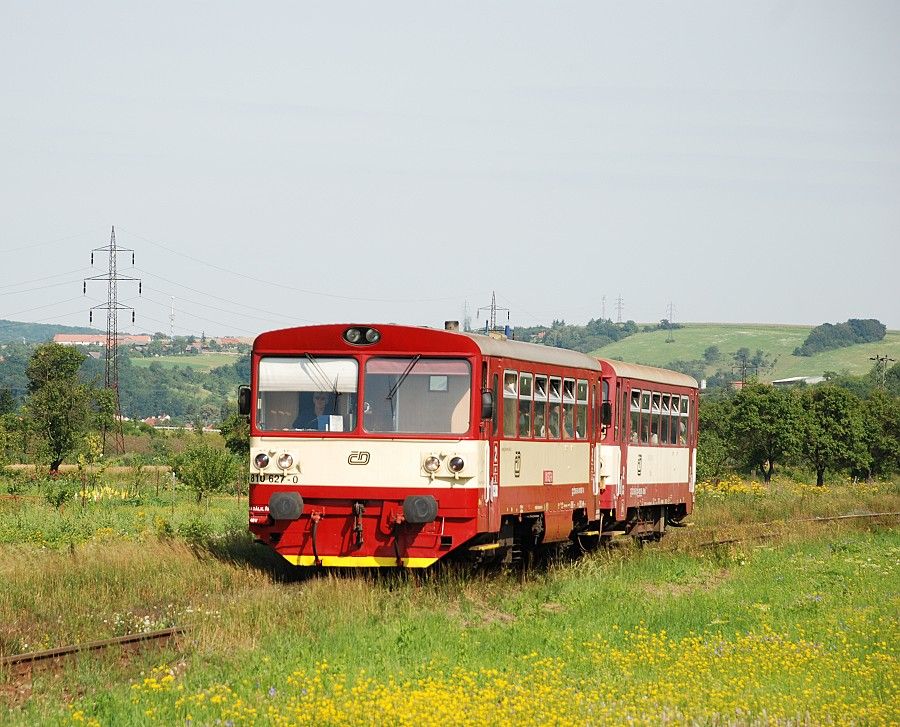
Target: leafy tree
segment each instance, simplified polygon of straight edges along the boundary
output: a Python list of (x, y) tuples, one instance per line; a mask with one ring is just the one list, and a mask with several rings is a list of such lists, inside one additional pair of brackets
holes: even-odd
[(800, 450), (803, 456), (816, 471), (817, 485), (823, 485), (826, 470), (836, 471), (847, 468), (864, 470), (869, 467), (869, 454), (865, 446), (865, 429), (860, 402), (853, 394), (839, 387), (827, 384), (803, 390), (800, 395), (802, 410)]
[(240, 471), (240, 466), (234, 455), (227, 451), (215, 447), (203, 440), (198, 439), (182, 453), (173, 458), (171, 465), (177, 477), (195, 492), (197, 503), (201, 502), (204, 495), (225, 490), (235, 479)]
[(735, 450), (747, 466), (760, 468), (766, 483), (770, 482), (776, 463), (784, 462), (796, 451), (799, 444), (799, 428), (800, 412), (797, 400), (792, 391), (780, 389), (753, 381), (746, 385), (735, 395), (733, 405), (733, 441)]
[(844, 323), (835, 324), (825, 323), (811, 330), (802, 346), (796, 348), (792, 354), (798, 356), (810, 356), (818, 352), (861, 343), (881, 341), (886, 336), (886, 326), (876, 319), (850, 319)]
[(26, 373), (28, 380), (27, 414), (44, 450), (50, 458), (50, 472), (55, 473), (66, 456), (73, 452), (79, 445), (92, 420), (93, 412), (92, 405), (94, 400), (92, 387), (83, 383), (78, 375), (79, 368), (85, 357), (74, 348), (53, 343), (48, 343), (37, 348), (29, 361)]
[(248, 418), (233, 412), (223, 420), (220, 425), (220, 431), (225, 441), (226, 448), (235, 455), (245, 458), (249, 456), (250, 448), (249, 437), (250, 433), (249, 422)]
[(15, 398), (10, 388), (5, 388), (0, 391), (0, 416), (13, 413), (17, 407)]
[(732, 398), (724, 396), (713, 398), (701, 398), (700, 403), (696, 477), (700, 481), (719, 480), (733, 464), (732, 454), (731, 433), (734, 410)]
[(879, 476), (885, 476), (894, 471), (900, 469), (900, 399), (882, 390), (874, 389), (863, 403), (864, 409), (863, 416), (864, 444), (867, 454), (866, 462), (868, 466), (863, 472), (868, 479)]
[(721, 357), (721, 352), (718, 346), (713, 345), (706, 348), (703, 353), (703, 360), (708, 364), (712, 364), (717, 362)]

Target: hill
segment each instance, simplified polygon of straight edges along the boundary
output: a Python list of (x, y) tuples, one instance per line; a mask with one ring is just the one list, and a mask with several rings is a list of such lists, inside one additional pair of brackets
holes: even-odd
[(717, 346), (722, 354), (720, 360), (707, 366), (705, 372), (709, 377), (719, 368), (730, 368), (733, 354), (741, 348), (748, 348), (752, 354), (761, 349), (774, 363), (773, 369), (760, 373), (760, 379), (767, 381), (795, 376), (818, 376), (827, 371), (860, 375), (869, 372), (873, 366), (872, 355), (886, 355), (900, 361), (900, 331), (888, 331), (884, 340), (876, 343), (861, 344), (819, 353), (806, 357), (792, 356), (793, 350), (802, 345), (812, 327), (756, 324), (719, 324), (691, 323), (671, 332), (674, 342), (666, 343), (669, 331), (661, 330), (636, 334), (595, 351), (594, 355), (605, 358), (617, 358), (627, 361), (665, 367), (675, 360), (700, 360), (708, 347)]
[(11, 320), (0, 320), (0, 343), (12, 342), (19, 343), (44, 343), (51, 340), (56, 333), (84, 333), (100, 334), (104, 332), (88, 327), (67, 326), (56, 324), (46, 324), (10, 321)]

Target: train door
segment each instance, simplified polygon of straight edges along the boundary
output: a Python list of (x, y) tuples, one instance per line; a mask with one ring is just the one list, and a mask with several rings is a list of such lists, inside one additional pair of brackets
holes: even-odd
[(500, 480), (500, 440), (501, 436), (500, 425), (501, 410), (503, 406), (499, 370), (485, 362), (482, 365), (482, 390), (491, 391), (494, 405), (491, 419), (482, 420), (482, 444), (483, 448), (482, 461), (484, 463), (481, 492), (479, 496), (479, 530), (497, 532), (500, 524), (498, 501)]

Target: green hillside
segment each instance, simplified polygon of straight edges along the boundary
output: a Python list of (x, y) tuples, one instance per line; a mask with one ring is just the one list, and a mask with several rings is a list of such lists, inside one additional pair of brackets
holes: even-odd
[(816, 376), (828, 371), (858, 375), (868, 372), (872, 367), (871, 355), (886, 355), (900, 361), (900, 331), (889, 331), (883, 341), (869, 344), (861, 344), (824, 352), (808, 357), (793, 356), (792, 351), (803, 343), (810, 330), (809, 326), (717, 324), (684, 324), (683, 328), (672, 331), (673, 342), (665, 342), (669, 332), (663, 330), (636, 334), (594, 352), (598, 357), (612, 358), (662, 367), (675, 360), (693, 360), (702, 358), (704, 350), (710, 346), (718, 346), (722, 355), (721, 359), (707, 368), (707, 374), (713, 374), (717, 368), (730, 368), (732, 353), (745, 346), (753, 353), (760, 348), (775, 362), (774, 370), (763, 373), (760, 378), (767, 381), (794, 376)]
[(200, 372), (208, 372), (215, 368), (232, 364), (238, 360), (240, 353), (209, 352), (196, 355), (179, 355), (144, 357), (131, 357), (131, 365), (138, 368), (148, 367), (156, 362), (165, 368), (171, 368), (176, 366), (192, 368)]
[(81, 333), (102, 334), (103, 331), (88, 327), (68, 326), (63, 325), (20, 322), (8, 320), (0, 320), (0, 342), (31, 343), (44, 343), (51, 340), (56, 333)]

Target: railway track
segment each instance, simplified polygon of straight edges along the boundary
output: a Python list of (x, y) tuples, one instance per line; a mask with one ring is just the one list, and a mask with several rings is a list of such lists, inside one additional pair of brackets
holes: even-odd
[(93, 652), (102, 651), (115, 646), (132, 647), (147, 643), (156, 643), (167, 641), (185, 633), (185, 629), (180, 626), (149, 632), (137, 633), (106, 639), (59, 647), (52, 649), (7, 656), (0, 658), (0, 670), (10, 669), (18, 671), (28, 670), (36, 666), (53, 662), (87, 652)]
[[(900, 512), (882, 512), (878, 513), (845, 514), (837, 516), (806, 518), (793, 521), (799, 523), (822, 523), (856, 519), (868, 519), (894, 517), (900, 516)], [(774, 538), (782, 534), (780, 531), (772, 533), (759, 533), (745, 537), (716, 540), (700, 543), (696, 547), (706, 548)], [(758, 523), (761, 528), (767, 526), (774, 527), (783, 526), (790, 523), (784, 521)]]

